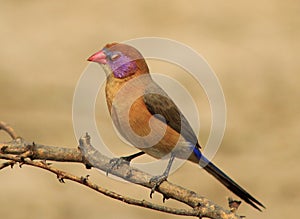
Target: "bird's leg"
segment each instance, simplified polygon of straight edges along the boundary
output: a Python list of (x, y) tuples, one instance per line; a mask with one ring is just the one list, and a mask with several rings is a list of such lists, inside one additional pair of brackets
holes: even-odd
[(117, 169), (121, 164), (126, 163), (129, 165), (129, 164), (133, 159), (142, 155), (146, 153), (142, 151), (128, 156), (124, 156), (117, 158), (112, 158), (109, 163), (110, 167), (107, 169), (106, 174), (107, 176), (108, 174), (108, 172), (112, 169), (116, 167)]
[(150, 179), (150, 183), (153, 184), (154, 184), (151, 190), (150, 194), (150, 198), (152, 198), (152, 195), (159, 186), (163, 181), (167, 180), (172, 164), (175, 158), (176, 157), (172, 154), (168, 163), (167, 167), (162, 175), (155, 176)]

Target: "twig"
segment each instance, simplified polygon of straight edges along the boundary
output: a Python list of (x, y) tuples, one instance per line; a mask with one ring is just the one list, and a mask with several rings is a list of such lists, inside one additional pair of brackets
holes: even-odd
[(16, 139), (18, 137), (17, 135), (11, 126), (10, 126), (4, 122), (2, 121), (0, 121), (0, 130), (4, 130), (5, 132), (9, 134), (12, 139)]

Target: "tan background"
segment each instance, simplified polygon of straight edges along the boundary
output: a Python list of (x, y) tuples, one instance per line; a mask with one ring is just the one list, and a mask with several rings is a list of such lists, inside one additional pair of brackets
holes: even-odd
[[(167, 37), (187, 44), (203, 55), (215, 71), (223, 87), (228, 109), (227, 126), (224, 141), (214, 161), (268, 207), (262, 214), (243, 204), (239, 212), (249, 218), (299, 218), (300, 189), (299, 162), (299, 115), (300, 81), (299, 72), (300, 4), (295, 1), (269, 1), (245, 2), (231, 1), (211, 3), (204, 1), (165, 1), (161, 3), (150, 1), (132, 1), (117, 2), (99, 1), (61, 1), (57, 2), (43, 1), (1, 1), (0, 6), (0, 119), (13, 125), (18, 133), (28, 140), (51, 145), (64, 145), (73, 147), (77, 145), (73, 132), (71, 115), (72, 97), (77, 82), (87, 63), (86, 58), (108, 42), (121, 41), (138, 37), (151, 36)], [(9, 219), (22, 218), (76, 218), (173, 218), (182, 218), (178, 216), (169, 215), (131, 206), (112, 200), (73, 183), (59, 184), (55, 176), (43, 171), (28, 167), (20, 168), (16, 167), (12, 170), (6, 169), (0, 172), (0, 217)], [(194, 165), (187, 164), (170, 177), (171, 181), (194, 190), (224, 206), (226, 205), (226, 196), (233, 196), (224, 187)], [(93, 171), (92, 179), (107, 188), (142, 199), (148, 199), (149, 191), (140, 187), (115, 181)], [(82, 166), (54, 164), (79, 175), (84, 175), (88, 173)], [(164, 65), (161, 71), (169, 71), (175, 69)], [(161, 204), (161, 195), (155, 195), (155, 200)], [(168, 201), (171, 206), (176, 206), (176, 202)], [(1, 139), (7, 139), (5, 135), (0, 134)], [(104, 105), (100, 98), (98, 105)], [(128, 153), (125, 148), (121, 153)]]

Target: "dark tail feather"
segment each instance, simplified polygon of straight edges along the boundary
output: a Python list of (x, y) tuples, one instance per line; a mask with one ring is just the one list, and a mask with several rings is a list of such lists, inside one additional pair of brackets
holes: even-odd
[(257, 200), (230, 178), (222, 171), (211, 162), (210, 162), (202, 156), (200, 163), (200, 167), (201, 166), (209, 173), (213, 176), (231, 191), (242, 199), (247, 203), (249, 204), (258, 210), (261, 211), (261, 210), (258, 206), (265, 208), (265, 206)]

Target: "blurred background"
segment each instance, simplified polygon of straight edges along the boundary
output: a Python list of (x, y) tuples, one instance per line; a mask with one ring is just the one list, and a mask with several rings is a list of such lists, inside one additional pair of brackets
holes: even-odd
[[(158, 2), (148, 1), (69, 1), (63, 0), (59, 2), (43, 1), (12, 1), (2, 0), (0, 4), (0, 120), (7, 122), (26, 140), (49, 145), (76, 147), (77, 142), (74, 136), (72, 124), (72, 99), (76, 84), (87, 65), (86, 58), (109, 42), (122, 41), (134, 38), (151, 36), (171, 38), (186, 44), (202, 54), (216, 73), (223, 88), (227, 106), (227, 126), (223, 142), (213, 161), (224, 170), (264, 204), (268, 207), (262, 214), (243, 203), (238, 213), (249, 218), (295, 218), (299, 216), (300, 188), (299, 162), (300, 98), (299, 56), (300, 46), (300, 4), (296, 1), (263, 0), (255, 3), (231, 1), (214, 3), (194, 0), (186, 1), (175, 0)], [(64, 184), (60, 184), (54, 175), (35, 168), (24, 166), (20, 169), (16, 165), (13, 170), (7, 168), (0, 171), (0, 200), (1, 218), (13, 219), (18, 218), (65, 218), (142, 218), (183, 218), (127, 205), (108, 198), (81, 186), (68, 181)], [(170, 176), (170, 181), (193, 190), (223, 206), (227, 205), (226, 197), (234, 196), (214, 179), (194, 165), (188, 163)], [(90, 171), (78, 164), (56, 164), (54, 165), (78, 175), (90, 174), (92, 180), (111, 190), (140, 199), (149, 200), (149, 190), (133, 185), (111, 179), (96, 171)], [(201, 127), (200, 141), (205, 143), (209, 129), (209, 106), (202, 93), (190, 88), (195, 99), (199, 96), (200, 118), (204, 121)], [(149, 61), (150, 69), (162, 72), (172, 72), (172, 76), (188, 85), (187, 79), (179, 73), (180, 69), (170, 65)], [(97, 116), (102, 118), (108, 116), (102, 91), (99, 95)], [(100, 130), (111, 126), (110, 120), (103, 118), (103, 122), (98, 125)], [(115, 141), (115, 134), (108, 132), (104, 134), (110, 143)], [(121, 155), (130, 153), (127, 147), (114, 150)], [(161, 196), (155, 193), (154, 202), (161, 203)], [(171, 200), (166, 202), (170, 206), (182, 206)], [(0, 133), (0, 141), (9, 140), (5, 134)]]

